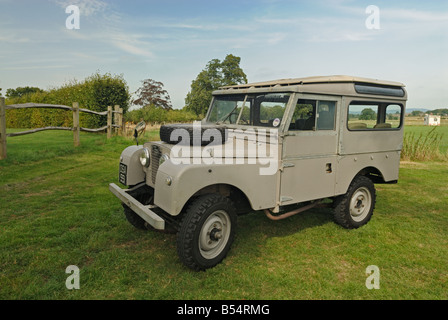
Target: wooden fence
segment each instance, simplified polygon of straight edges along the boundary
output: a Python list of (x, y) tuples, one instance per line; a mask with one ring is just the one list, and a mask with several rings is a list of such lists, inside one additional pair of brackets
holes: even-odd
[[(9, 105), (5, 105), (5, 98), (0, 97), (0, 160), (7, 158), (7, 137), (12, 137), (35, 133), (46, 130), (64, 130), (73, 131), (74, 146), (80, 146), (80, 131), (91, 132), (96, 132), (107, 131), (107, 138), (111, 137), (113, 132), (123, 136), (123, 109), (116, 105), (113, 110), (109, 105), (107, 111), (101, 112), (96, 112), (91, 110), (79, 108), (79, 104), (75, 101), (72, 107), (62, 105), (40, 104), (32, 103)], [(21, 132), (10, 133), (6, 134), (6, 110), (11, 109), (24, 109), (27, 108), (48, 108), (70, 110), (73, 112), (73, 127), (49, 127), (39, 128)], [(89, 113), (102, 116), (107, 116), (107, 125), (103, 127), (94, 129), (85, 128), (79, 127), (79, 113), (81, 112)], [(112, 123), (113, 113), (114, 115), (114, 123)]]

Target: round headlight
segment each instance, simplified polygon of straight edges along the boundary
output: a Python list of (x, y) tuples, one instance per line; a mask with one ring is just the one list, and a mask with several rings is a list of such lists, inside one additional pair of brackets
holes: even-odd
[(169, 160), (169, 156), (166, 154), (164, 154), (160, 157), (159, 162), (159, 166), (163, 164), (165, 161)]
[(140, 161), (141, 165), (145, 167), (149, 167), (150, 161), (150, 154), (148, 149), (147, 148), (143, 148), (141, 153), (140, 156)]

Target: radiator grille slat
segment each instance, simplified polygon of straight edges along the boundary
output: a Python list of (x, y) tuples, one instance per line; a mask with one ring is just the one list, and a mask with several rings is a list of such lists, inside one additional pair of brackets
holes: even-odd
[(159, 167), (159, 161), (162, 154), (158, 146), (152, 146), (151, 155), (151, 180), (153, 184), (155, 184), (157, 172)]

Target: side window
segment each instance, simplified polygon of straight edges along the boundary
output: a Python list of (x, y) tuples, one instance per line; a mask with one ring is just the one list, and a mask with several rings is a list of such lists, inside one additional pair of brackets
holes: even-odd
[(335, 111), (336, 103), (333, 101), (319, 101), (318, 103), (317, 120), (317, 130), (334, 130), (335, 128)]
[(306, 100), (300, 99), (297, 103), (290, 125), (289, 130), (294, 131), (304, 131), (327, 130), (335, 130), (336, 101), (328, 101)]
[(349, 105), (348, 112), (348, 130), (354, 130), (373, 129), (377, 122), (378, 114), (378, 104), (371, 104), (363, 103), (353, 102)]
[(317, 100), (298, 100), (293, 116), (291, 121), (290, 130), (315, 130), (315, 117)]
[(349, 105), (348, 112), (348, 117), (347, 121), (349, 130), (376, 130), (393, 129), (401, 127), (402, 112), (403, 106), (396, 104), (388, 103), (358, 102), (354, 101)]
[(389, 104), (388, 106), (387, 104), (385, 111), (386, 117), (385, 121), (386, 123), (390, 123), (392, 129), (393, 128), (398, 128), (401, 126), (401, 122), (402, 106), (395, 104)]

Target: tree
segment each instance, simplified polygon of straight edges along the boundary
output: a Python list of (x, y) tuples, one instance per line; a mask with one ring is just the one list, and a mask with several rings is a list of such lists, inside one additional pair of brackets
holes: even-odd
[(45, 91), (37, 87), (31, 87), (27, 86), (25, 87), (18, 87), (15, 89), (9, 88), (11, 89), (7, 89), (6, 93), (6, 97), (9, 98), (20, 98), (26, 95), (32, 94), (35, 93), (41, 93)]
[[(125, 114), (129, 107), (130, 98), (131, 98), (127, 84), (123, 76), (121, 75), (111, 75), (109, 72), (103, 75), (98, 72), (86, 78), (82, 83), (72, 85), (69, 89), (66, 96), (64, 93), (64, 88), (59, 89), (58, 96), (64, 96), (68, 97), (71, 96), (65, 104), (71, 105), (72, 102), (79, 102), (80, 106), (83, 106), (93, 111), (102, 112), (107, 110), (108, 106), (112, 106), (119, 105), (123, 110)], [(101, 127), (107, 124), (107, 118), (86, 114), (79, 120), (85, 123), (87, 127), (92, 128)]]
[(448, 114), (448, 108), (441, 108), (439, 109), (431, 110), (431, 112), (435, 115), (443, 115)]
[(359, 115), (359, 120), (375, 120), (377, 119), (377, 115), (375, 111), (370, 108), (366, 108), (362, 110), (360, 116)]
[(197, 115), (205, 115), (209, 106), (212, 96), (212, 92), (223, 86), (234, 85), (243, 83), (247, 83), (247, 77), (240, 66), (241, 58), (230, 54), (229, 53), (222, 62), (218, 59), (213, 59), (207, 63), (206, 67), (198, 75), (195, 80), (192, 81), (191, 88), (185, 100), (186, 106), (186, 110), (193, 112)]
[(172, 109), (171, 100), (170, 102), (170, 97), (167, 91), (163, 89), (163, 83), (151, 79), (147, 79), (142, 81), (142, 86), (134, 93), (137, 95), (137, 99), (133, 100), (134, 104), (142, 106), (152, 105), (158, 107), (168, 110)]
[(411, 112), (410, 115), (412, 117), (419, 117), (424, 115), (424, 112), (416, 110), (415, 110)]

